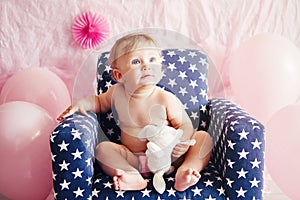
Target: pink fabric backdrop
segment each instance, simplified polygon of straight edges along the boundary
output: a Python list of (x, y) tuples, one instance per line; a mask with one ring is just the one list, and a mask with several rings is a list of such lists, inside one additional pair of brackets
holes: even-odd
[[(92, 11), (104, 16), (108, 21), (110, 28), (110, 38), (127, 31), (148, 27), (162, 28), (175, 31), (188, 37), (198, 43), (209, 55), (217, 70), (215, 72), (221, 75), (222, 80), (210, 79), (210, 95), (215, 96), (224, 96), (223, 85), (227, 95), (231, 97), (228, 68), (228, 62), (235, 49), (244, 41), (257, 34), (264, 32), (276, 33), (288, 38), (299, 47), (300, 43), (300, 37), (299, 33), (300, 27), (300, 2), (296, 0), (287, 0), (271, 1), (267, 0), (255, 1), (235, 1), (229, 0), (215, 1), (188, 1), (182, 0), (172, 1), (148, 0), (144, 1), (104, 0), (100, 1), (96, 0), (83, 1), (85, 0), (43, 1), (0, 0), (0, 7), (0, 89), (1, 89), (6, 80), (18, 70), (31, 67), (45, 67), (56, 73), (65, 83), (72, 95), (77, 73), (86, 61), (91, 50), (83, 49), (76, 44), (72, 37), (71, 28), (73, 21), (77, 15), (84, 11)], [(85, 75), (82, 79), (81, 91), (79, 97), (91, 94), (93, 90), (89, 75)], [(85, 70), (86, 74), (91, 74), (90, 70)]]
[(300, 0), (282, 0), (272, 1), (268, 0), (252, 1), (224, 0), (219, 1), (197, 0), (188, 1), (184, 0), (171, 1), (151, 0), (140, 1), (122, 0), (88, 0), (56, 0), (50, 1), (34, 0), (0, 0), (0, 92), (7, 79), (19, 70), (34, 67), (48, 68), (62, 79), (73, 97), (78, 98), (94, 93), (94, 74), (95, 66), (94, 61), (96, 54), (91, 50), (83, 49), (74, 42), (71, 32), (72, 24), (76, 16), (85, 11), (90, 11), (98, 13), (106, 18), (110, 27), (109, 39), (128, 31), (144, 28), (157, 28), (166, 29), (177, 32), (196, 42), (209, 56), (214, 66), (211, 70), (209, 80), (210, 96), (224, 96), (235, 99), (230, 86), (229, 71), (229, 61), (235, 50), (245, 41), (255, 35), (266, 32), (278, 34), (287, 38), (300, 48)]

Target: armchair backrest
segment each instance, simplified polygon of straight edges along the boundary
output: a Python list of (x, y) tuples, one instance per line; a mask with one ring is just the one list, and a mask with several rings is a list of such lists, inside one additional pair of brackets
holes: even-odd
[[(207, 79), (208, 67), (209, 66), (207, 56), (202, 51), (195, 49), (166, 49), (162, 51), (163, 57), (163, 64), (165, 68), (165, 75), (157, 85), (174, 94), (180, 99), (192, 121), (194, 128), (198, 130), (202, 130), (208, 127), (207, 117), (206, 116), (207, 112), (206, 108), (208, 101), (208, 83)], [(99, 57), (97, 65), (98, 94), (106, 91), (111, 85), (115, 83), (110, 74), (111, 68), (107, 63), (107, 60), (109, 56), (109, 52), (104, 52)], [(119, 143), (120, 141), (120, 128), (117, 126), (118, 122), (113, 118), (113, 112), (99, 114), (98, 117), (102, 130), (110, 140)]]

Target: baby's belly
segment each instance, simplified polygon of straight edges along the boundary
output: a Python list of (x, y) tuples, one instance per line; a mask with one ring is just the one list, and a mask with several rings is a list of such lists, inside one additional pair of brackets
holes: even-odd
[(130, 135), (124, 132), (121, 133), (121, 138), (122, 144), (126, 146), (128, 148), (134, 153), (136, 153), (145, 152), (147, 148), (146, 145), (148, 141), (146, 140), (142, 140), (136, 136), (132, 134)]

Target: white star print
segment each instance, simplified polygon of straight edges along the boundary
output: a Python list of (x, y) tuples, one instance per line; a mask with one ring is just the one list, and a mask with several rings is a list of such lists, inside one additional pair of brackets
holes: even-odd
[(177, 69), (175, 65), (175, 63), (169, 63), (167, 68), (170, 69), (171, 72), (174, 72), (172, 71)]
[(179, 71), (179, 73), (178, 77), (180, 77), (183, 81), (187, 76), (185, 71)]
[(86, 180), (88, 183), (88, 185), (92, 185), (92, 177), (88, 177)]
[(200, 89), (201, 91), (200, 90), (200, 94), (204, 99), (207, 95), (207, 94), (206, 90), (202, 89)]
[(257, 137), (255, 141), (256, 142), (251, 142), (252, 146), (253, 144), (253, 149), (257, 148), (260, 149), (260, 144), (261, 146), (262, 142), (258, 142)]
[(194, 105), (199, 102), (197, 98), (197, 96), (191, 96), (190, 101), (190, 102), (194, 103), (192, 104)]
[(107, 134), (112, 135), (114, 132), (113, 127), (112, 129), (108, 129), (107, 132)]
[(201, 122), (200, 126), (204, 128), (206, 128), (207, 124), (206, 125), (206, 121), (201, 120)]
[(87, 139), (85, 142), (85, 144), (88, 146), (86, 147), (91, 147), (91, 139)]
[(168, 86), (169, 84), (172, 88), (176, 85), (178, 84), (176, 83), (175, 79), (169, 79)]
[(73, 160), (78, 159), (76, 158), (82, 159), (81, 156), (82, 153), (83, 155), (83, 152), (79, 152), (78, 148), (77, 150), (76, 148), (76, 152), (71, 154), (74, 156)]
[(244, 195), (247, 191), (248, 190), (243, 190), (243, 189), (241, 186), (240, 189), (235, 191), (238, 193), (237, 196), (238, 197), (242, 196), (245, 197), (245, 195)]
[(234, 143), (230, 140), (226, 141), (228, 142), (228, 147), (230, 147), (233, 151), (234, 149), (234, 145), (237, 143)]
[(82, 175), (81, 174), (83, 173), (83, 169), (81, 172), (78, 167), (75, 172), (71, 172), (74, 174), (74, 179), (76, 179), (78, 177), (82, 178)]
[(107, 116), (106, 117), (109, 121), (114, 118), (113, 115), (112, 111), (111, 113), (107, 113)]
[(54, 138), (57, 136), (52, 134), (50, 137), (50, 140), (53, 144), (54, 142)]
[(107, 187), (112, 188), (112, 186), (113, 184), (109, 182), (105, 182), (107, 183), (103, 183), (105, 189)]
[(260, 183), (260, 181), (256, 179), (256, 177), (254, 177), (254, 179), (252, 181), (248, 181), (251, 183), (251, 189), (253, 187), (257, 187), (258, 189), (258, 183)]
[(68, 182), (64, 179), (63, 183), (60, 183), (61, 187), (61, 190), (67, 189), (68, 191), (69, 187), (69, 184), (72, 182)]
[(238, 175), (239, 174), (238, 178), (242, 178), (240, 177), (246, 178), (246, 173), (247, 175), (248, 171), (244, 171), (243, 167), (241, 170), (242, 171), (237, 171)]
[(186, 87), (183, 87), (185, 88), (180, 87), (179, 93), (183, 96), (189, 92), (186, 91)]
[(65, 122), (62, 126), (63, 128), (68, 127), (70, 127), (70, 124), (66, 123)]
[(204, 181), (206, 188), (208, 186), (212, 186), (213, 188), (213, 181), (207, 180), (208, 181)]
[(192, 112), (192, 115), (191, 113), (190, 118), (192, 118), (193, 120), (197, 120), (195, 119), (199, 118), (198, 113), (196, 112)]
[(65, 143), (64, 139), (61, 144), (58, 144), (58, 145), (60, 148), (60, 152), (63, 150), (68, 151), (68, 148), (67, 148), (69, 144), (70, 143)]
[(144, 196), (150, 197), (150, 194), (151, 190), (148, 190), (147, 188), (145, 189), (142, 191), (140, 191), (144, 194), (143, 195), (142, 197), (146, 197)]
[(55, 159), (56, 155), (54, 155), (51, 153), (52, 162), (53, 160), (55, 163)]
[[(124, 195), (125, 191), (114, 191), (117, 193), (117, 197), (120, 197), (118, 196), (123, 197), (124, 197)], [(111, 187), (110, 186), (110, 188), (111, 188)]]
[(107, 81), (105, 86), (107, 89), (111, 87), (112, 85), (111, 81)]
[(197, 185), (194, 190), (193, 188), (192, 190), (194, 194), (193, 196), (197, 196), (197, 195), (201, 196), (201, 193), (202, 189), (198, 189)]
[(247, 154), (248, 156), (249, 152), (246, 152), (245, 149), (242, 149), (242, 152), (238, 152), (239, 156), (240, 155), (239, 159), (242, 159), (243, 158), (247, 159)]
[(205, 58), (200, 57), (199, 64), (200, 62), (202, 66), (204, 66), (208, 64)]
[(228, 165), (232, 170), (233, 168), (233, 164), (236, 162), (234, 162), (229, 159), (227, 159)]
[(256, 157), (254, 161), (250, 161), (250, 162), (252, 165), (252, 169), (255, 168), (259, 168), (259, 163), (260, 165), (261, 161), (258, 161)]
[(197, 81), (198, 80), (190, 80), (190, 82), (189, 87), (190, 85), (193, 89), (198, 86)]
[(232, 188), (232, 183), (234, 183), (234, 181), (233, 181), (228, 178), (226, 178), (227, 184), (228, 186)]
[(55, 180), (56, 180), (56, 178), (57, 174), (53, 173), (53, 170), (52, 172), (52, 179)]
[(199, 78), (203, 81), (201, 82), (205, 82), (207, 79), (205, 74), (201, 73), (200, 72), (200, 77)]
[(74, 191), (72, 192), (76, 194), (75, 198), (77, 198), (79, 196), (83, 197), (83, 195), (84, 189), (81, 190), (79, 186), (76, 191)]
[(191, 51), (188, 53), (188, 56), (192, 57), (192, 58), (198, 55), (195, 53), (197, 52)]
[(255, 120), (251, 119), (248, 121), (253, 125), (259, 123)]
[(168, 195), (168, 196), (172, 196), (170, 195), (177, 196), (175, 194), (176, 190), (175, 190), (171, 187), (168, 191), (167, 189)]
[(185, 57), (181, 57), (179, 56), (178, 63), (179, 61), (182, 65), (184, 62), (187, 62)]
[(109, 73), (112, 69), (110, 65), (105, 65), (105, 67), (104, 71), (106, 71), (109, 75)]
[(225, 197), (225, 191), (223, 187), (221, 186), (222, 187), (217, 189), (219, 192), (219, 196), (224, 195)]
[(100, 190), (97, 190), (95, 187), (94, 190), (92, 192), (92, 196), (98, 197), (98, 192), (99, 194)]
[(174, 181), (175, 180), (174, 177), (168, 177), (167, 180), (170, 181)]
[(68, 170), (68, 165), (69, 167), (70, 163), (66, 163), (65, 159), (64, 161), (63, 159), (63, 163), (58, 165), (61, 167), (61, 171), (66, 170)]
[(78, 131), (80, 130), (76, 130), (72, 128), (71, 134), (73, 135), (73, 140), (77, 139), (81, 140), (81, 135), (83, 134)]
[(91, 162), (91, 158), (86, 159), (85, 161), (87, 164), (87, 166), (90, 166), (92, 161)]
[(242, 132), (238, 133), (239, 136), (240, 134), (240, 140), (244, 139), (248, 139), (247, 136), (249, 133), (250, 132), (245, 132), (245, 131), (243, 128)]
[(100, 183), (101, 179), (96, 179), (94, 183)]
[(196, 70), (198, 70), (196, 66), (196, 64), (190, 64), (190, 67), (188, 69), (192, 71), (193, 74)]
[(173, 51), (168, 51), (167, 55), (171, 57), (172, 57), (177, 54)]
[(237, 120), (233, 121), (229, 124), (232, 126), (232, 127), (236, 125), (237, 124), (239, 124), (239, 121)]
[(207, 109), (206, 110), (206, 105), (201, 105), (200, 112), (201, 110), (204, 114), (205, 112)]

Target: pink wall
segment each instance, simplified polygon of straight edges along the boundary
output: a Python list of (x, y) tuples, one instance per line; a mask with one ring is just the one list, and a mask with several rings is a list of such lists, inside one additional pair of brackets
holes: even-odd
[[(257, 34), (264, 32), (277, 33), (289, 39), (299, 47), (300, 43), (299, 31), (300, 27), (300, 2), (295, 0), (277, 1), (262, 0), (258, 1), (237, 1), (227, 0), (215, 2), (211, 1), (186, 1), (182, 0), (174, 1), (144, 1), (104, 0), (100, 1), (96, 0), (82, 1), (84, 0), (42, 1), (0, 0), (0, 19), (1, 23), (0, 30), (0, 89), (2, 88), (6, 80), (18, 70), (31, 67), (45, 67), (56, 73), (65, 83), (72, 95), (73, 88), (76, 76), (80, 68), (86, 61), (91, 50), (83, 49), (76, 44), (72, 37), (71, 28), (73, 21), (77, 15), (84, 11), (92, 11), (104, 16), (108, 21), (110, 28), (110, 38), (124, 32), (147, 27), (153, 27), (171, 30), (186, 36), (198, 43), (209, 55), (216, 68), (216, 73), (220, 73), (223, 80), (210, 79), (210, 91), (212, 96), (223, 96), (223, 84), (228, 96), (232, 95), (230, 89), (228, 66), (231, 55), (242, 42)], [(83, 96), (91, 93), (93, 89), (91, 83), (83, 76), (83, 82), (87, 89), (77, 96)]]

